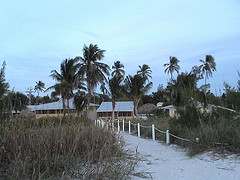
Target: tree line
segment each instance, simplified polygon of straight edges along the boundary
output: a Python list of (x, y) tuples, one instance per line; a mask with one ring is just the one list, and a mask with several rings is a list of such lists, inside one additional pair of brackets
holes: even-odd
[[(235, 109), (239, 110), (239, 99), (240, 87), (240, 82), (239, 80), (237, 88), (231, 87), (226, 83), (224, 85), (225, 87), (224, 92), (221, 96), (217, 97), (210, 91), (210, 84), (206, 83), (208, 78), (212, 77), (212, 72), (216, 71), (216, 64), (214, 58), (210, 55), (206, 55), (204, 60), (199, 60), (200, 64), (195, 66), (188, 72), (180, 72), (179, 59), (170, 55), (169, 62), (164, 64), (165, 70), (163, 71), (171, 76), (165, 89), (161, 84), (156, 92), (148, 95), (146, 94), (152, 86), (151, 80), (152, 76), (151, 68), (146, 64), (141, 65), (135, 75), (125, 75), (124, 66), (120, 61), (116, 61), (111, 69), (106, 63), (102, 62), (104, 56), (105, 50), (100, 49), (97, 45), (90, 44), (89, 46), (84, 45), (83, 50), (83, 55), (63, 60), (60, 65), (60, 71), (54, 70), (50, 71), (50, 77), (52, 77), (57, 83), (47, 88), (42, 81), (37, 81), (34, 89), (29, 88), (27, 92), (27, 96), (22, 93), (8, 90), (9, 86), (5, 79), (4, 73), (6, 64), (4, 61), (1, 69), (0, 80), (0, 92), (2, 103), (0, 112), (4, 112), (4, 107), (15, 111), (24, 109), (27, 104), (36, 104), (52, 102), (61, 99), (63, 103), (63, 112), (66, 113), (66, 109), (69, 109), (69, 101), (72, 97), (77, 111), (82, 111), (85, 106), (89, 109), (91, 102), (100, 103), (103, 101), (112, 101), (113, 106), (112, 111), (113, 119), (114, 117), (115, 105), (117, 100), (132, 100), (134, 103), (134, 114), (138, 117), (137, 109), (139, 104), (163, 102), (166, 104), (172, 104), (177, 107), (183, 107), (193, 101), (202, 103), (205, 107), (210, 103), (223, 105)], [(40, 97), (40, 92), (50, 91), (52, 91), (51, 96)], [(198, 88), (197, 83), (204, 78), (204, 84)], [(102, 94), (94, 92), (99, 85)], [(34, 91), (37, 92), (37, 96), (32, 95)], [(177, 74), (176, 79), (173, 75)]]

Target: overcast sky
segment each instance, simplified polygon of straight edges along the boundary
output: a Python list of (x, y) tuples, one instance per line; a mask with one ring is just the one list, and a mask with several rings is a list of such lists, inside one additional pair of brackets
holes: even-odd
[[(30, 86), (34, 88), (36, 81), (42, 80), (48, 87), (56, 83), (49, 76), (51, 70), (59, 70), (60, 64), (64, 59), (82, 55), (83, 44), (89, 45), (90, 43), (97, 44), (100, 49), (106, 50), (104, 62), (111, 66), (118, 60), (124, 64), (126, 73), (134, 75), (138, 69), (138, 65), (147, 64), (151, 67), (153, 76), (152, 80), (154, 85), (151, 91), (155, 91), (160, 83), (166, 85), (170, 76), (164, 73), (163, 64), (169, 62), (169, 56), (176, 56), (180, 61), (181, 71), (190, 71), (192, 66), (200, 64), (199, 59), (203, 59), (209, 54), (213, 56), (217, 65), (217, 71), (210, 80), (212, 92), (219, 94), (219, 89), (223, 88), (224, 81), (236, 87), (238, 76), (237, 71), (240, 71), (240, 0), (174, 0), (168, 1), (164, 0), (125, 0), (113, 1), (103, 0), (99, 1), (61, 0), (36, 0), (32, 1), (16, 0), (1, 0), (0, 5), (0, 63), (6, 60), (6, 79), (15, 90), (25, 92)], [(199, 85), (205, 83), (200, 81)]]

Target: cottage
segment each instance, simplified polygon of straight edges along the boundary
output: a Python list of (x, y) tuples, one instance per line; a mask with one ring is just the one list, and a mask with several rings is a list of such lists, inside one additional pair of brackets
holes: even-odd
[[(37, 119), (41, 117), (46, 117), (59, 116), (63, 115), (63, 105), (62, 100), (58, 100), (60, 101), (49, 103), (37, 105), (31, 105), (27, 106), (27, 109), (32, 112), (35, 113)], [(66, 113), (68, 113), (72, 115), (76, 115), (76, 112), (75, 107), (73, 101), (73, 99), (70, 99), (69, 102), (69, 108), (67, 108), (67, 101), (65, 102), (66, 108)], [(92, 119), (96, 119), (97, 117), (96, 110), (99, 105), (90, 103), (91, 109), (90, 107), (91, 111), (88, 114), (88, 118)]]
[(168, 113), (170, 117), (174, 117), (177, 116), (177, 110), (175, 106), (171, 105), (167, 106), (161, 108), (163, 109)]
[[(115, 114), (114, 112), (115, 118), (116, 119), (130, 119), (135, 117), (134, 114), (134, 105), (133, 101), (124, 101), (120, 102), (116, 102), (115, 109)], [(112, 102), (102, 102), (100, 106), (97, 110), (97, 115), (99, 119), (112, 119)]]

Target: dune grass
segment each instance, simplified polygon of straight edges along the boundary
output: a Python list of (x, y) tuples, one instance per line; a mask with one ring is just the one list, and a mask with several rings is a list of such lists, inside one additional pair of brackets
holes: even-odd
[(26, 119), (8, 120), (2, 121), (0, 128), (0, 179), (57, 179), (61, 178), (98, 179), (128, 179), (130, 173), (133, 169), (134, 163), (127, 159), (127, 155), (122, 148), (123, 143), (117, 137), (113, 132), (100, 128), (95, 127), (90, 121), (84, 120), (74, 117), (67, 117), (65, 118), (43, 118), (38, 120), (34, 119)]

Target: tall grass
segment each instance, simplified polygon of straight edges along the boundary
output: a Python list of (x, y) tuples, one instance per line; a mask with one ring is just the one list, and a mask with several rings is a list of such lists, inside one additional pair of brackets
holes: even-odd
[(43, 118), (38, 120), (31, 119), (6, 120), (1, 124), (0, 131), (0, 179), (50, 179), (68, 178), (93, 179), (120, 179), (128, 178), (134, 166), (127, 159), (125, 154), (122, 149), (122, 144), (113, 132), (95, 127), (88, 121), (84, 121), (81, 119), (72, 117), (70, 118)]

